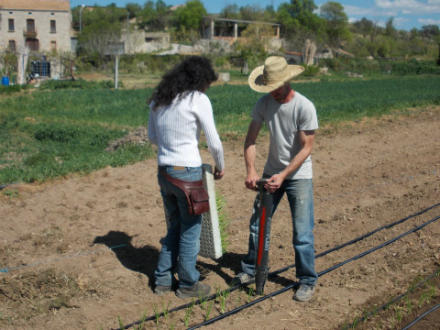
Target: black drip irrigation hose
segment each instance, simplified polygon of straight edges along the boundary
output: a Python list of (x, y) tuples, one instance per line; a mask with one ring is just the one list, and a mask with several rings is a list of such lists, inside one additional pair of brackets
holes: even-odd
[[(355, 256), (337, 264), (329, 268), (318, 273), (318, 278), (350, 262), (361, 258), (373, 252), (389, 245), (405, 236), (415, 232), (423, 228), (429, 224), (434, 222), (440, 219), (440, 215), (404, 233), (399, 235), (394, 238), (387, 241), (375, 247), (361, 253)], [(188, 328), (188, 330), (198, 329), (199, 328), (208, 325), (225, 318), (235, 314), (255, 304), (265, 300), (272, 297), (276, 296), (289, 290), (296, 286), (296, 283), (293, 283), (279, 290), (275, 291), (256, 300), (246, 304), (240, 306), (232, 310), (211, 319), (205, 321), (201, 323)]]
[(440, 275), (440, 267), (439, 269), (435, 271), (435, 272), (412, 287), (404, 293), (397, 296), (392, 299), (386, 303), (376, 308), (372, 311), (365, 314), (360, 318), (356, 319), (350, 324), (344, 327), (343, 330), (352, 329), (359, 323), (362, 322), (366, 321), (370, 316), (374, 315), (379, 312), (386, 309), (391, 305), (399, 301), (413, 291), (419, 288), (429, 281), (433, 278)]
[(437, 304), (430, 309), (419, 316), (409, 324), (403, 328), (402, 329), (402, 330), (406, 330), (410, 328), (417, 323), (426, 316), (431, 313), (435, 311), (440, 308), (440, 304)]
[[(163, 317), (167, 314), (179, 311), (185, 309), (194, 305), (198, 305), (205, 301), (210, 301), (218, 297), (223, 294), (232, 292), (242, 287), (253, 283), (255, 281), (253, 280), (241, 284), (232, 286), (215, 294), (209, 296), (203, 299), (199, 299), (189, 303), (178, 306), (167, 311), (163, 312), (158, 315), (149, 316), (149, 317), (135, 321), (120, 328), (115, 328), (118, 330), (128, 329), (134, 326), (142, 323), (148, 321), (155, 320), (159, 317)], [(355, 243), (364, 239), (382, 230), (391, 228), (396, 225), (400, 224), (412, 218), (427, 212), (439, 206), (440, 206), (440, 203), (438, 203), (433, 205), (399, 220), (389, 224), (382, 226), (359, 237), (327, 250), (315, 255), (315, 259), (321, 257)], [(269, 273), (267, 277), (272, 278), (281, 273), (286, 271), (296, 266), (293, 264), (280, 269)], [(297, 284), (295, 283), (293, 286)]]

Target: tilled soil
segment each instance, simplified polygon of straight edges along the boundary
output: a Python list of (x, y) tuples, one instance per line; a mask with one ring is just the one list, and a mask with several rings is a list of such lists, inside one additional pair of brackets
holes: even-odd
[[(38, 185), (15, 185), (3, 190), (0, 200), (1, 227), (0, 232), (0, 328), (8, 329), (105, 329), (118, 327), (191, 301), (182, 301), (172, 293), (160, 297), (153, 294), (151, 285), (162, 238), (166, 230), (162, 204), (156, 178), (156, 161), (152, 159), (122, 168), (106, 168), (85, 176), (75, 175)], [(320, 129), (317, 134), (313, 155), (315, 196), (315, 249), (319, 253), (358, 237), (377, 228), (407, 217), (440, 202), (440, 106), (414, 110), (408, 114)], [(354, 244), (316, 259), (316, 271), (325, 273), (320, 277), (315, 296), (309, 303), (299, 303), (292, 300), (293, 290), (278, 295), (206, 327), (228, 329), (334, 329), (349, 323), (374, 305), (385, 303), (392, 297), (405, 292), (414, 280), (431, 274), (440, 267), (440, 223), (436, 221), (382, 248), (327, 273), (327, 269), (377, 246), (440, 215), (439, 205), (398, 225), (383, 230)], [(227, 254), (219, 261), (199, 257), (199, 267), (207, 283), (217, 290), (224, 289), (240, 268), (240, 261), (247, 249), (248, 223), (255, 193), (244, 188), (245, 174), (241, 139), (225, 141), (226, 176), (215, 184), (225, 203), (223, 211), (229, 221)], [(226, 297), (175, 313), (165, 313), (167, 317), (145, 323), (145, 328), (179, 329), (196, 324), (254, 299), (248, 290), (234, 291)], [(287, 201), (283, 200), (273, 218), (269, 269), (273, 271), (294, 263), (290, 214)], [(293, 267), (266, 283), (265, 294), (275, 291), (295, 282), (295, 272)], [(263, 169), (268, 143), (268, 135), (259, 137), (257, 162), (259, 170)], [(397, 327), (399, 319), (384, 322), (384, 328)], [(205, 162), (212, 163), (208, 152), (202, 151)]]

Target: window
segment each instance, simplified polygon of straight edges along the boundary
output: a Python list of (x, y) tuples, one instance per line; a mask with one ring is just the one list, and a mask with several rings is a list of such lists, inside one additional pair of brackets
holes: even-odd
[(51, 41), (50, 45), (51, 43), (51, 50), (56, 50), (57, 49), (56, 45), (56, 41)]
[(39, 49), (39, 40), (34, 38), (27, 38), (25, 42), (26, 47), (27, 47), (32, 51), (38, 51)]
[(9, 44), (8, 46), (9, 50), (15, 52), (16, 50), (16, 45), (15, 40), (9, 40)]
[(56, 33), (56, 20), (50, 20), (50, 33)]
[(32, 32), (30, 33), (36, 32), (35, 29), (35, 23), (34, 19), (28, 19), (26, 20), (27, 24), (27, 32)]
[(14, 19), (8, 19), (8, 28), (10, 32), (16, 31), (15, 30), (15, 28)]

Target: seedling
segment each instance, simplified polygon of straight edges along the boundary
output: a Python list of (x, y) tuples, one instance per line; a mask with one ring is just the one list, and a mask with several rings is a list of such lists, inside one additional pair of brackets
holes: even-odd
[(163, 302), (162, 304), (163, 308), (163, 312), (162, 313), (166, 321), (167, 320), (168, 322), (169, 311), (169, 307), (170, 303), (169, 301), (166, 307), (165, 306)]
[(145, 310), (141, 319), (141, 321), (137, 328), (138, 330), (142, 330), (144, 328), (144, 324), (147, 317), (147, 313)]
[(120, 329), (121, 328), (125, 327), (124, 326), (122, 319), (121, 320), (120, 316), (118, 316), (118, 321)]
[(154, 303), (153, 308), (153, 309), (155, 316), (155, 320), (156, 326), (158, 326), (160, 317), (160, 314), (158, 310), (156, 305)]
[(209, 316), (212, 310), (213, 304), (214, 306), (214, 301), (211, 301), (208, 305), (206, 311), (205, 318), (204, 318), (206, 322), (209, 318)]
[(194, 301), (192, 303), (185, 311), (184, 323), (186, 327), (188, 327), (190, 318), (191, 316), (194, 305), (195, 304)]

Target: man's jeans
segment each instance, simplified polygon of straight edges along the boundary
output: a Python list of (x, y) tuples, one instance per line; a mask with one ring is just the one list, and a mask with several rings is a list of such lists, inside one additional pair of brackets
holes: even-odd
[(172, 166), (160, 166), (158, 173), (158, 179), (166, 213), (168, 229), (166, 237), (161, 240), (162, 246), (155, 274), (155, 286), (172, 286), (173, 271), (177, 270), (179, 281), (179, 287), (189, 287), (195, 284), (199, 279), (200, 275), (195, 266), (200, 247), (201, 219), (202, 221), (202, 215), (189, 215), (188, 210), (187, 201), (184, 192), (170, 183), (162, 176), (161, 171), (165, 171), (171, 176), (175, 178), (187, 181), (197, 181), (202, 179), (202, 167), (184, 167), (180, 169)]
[[(314, 220), (313, 191), (313, 186), (312, 179), (299, 179), (297, 180), (285, 180), (282, 185), (273, 195), (273, 215), (284, 193), (286, 192), (290, 206), (293, 225), (293, 244), (295, 252), (296, 275), (299, 279), (299, 283), (315, 286), (318, 277), (314, 266), (314, 238), (313, 234)], [(253, 213), (250, 220), (250, 229), (248, 253), (244, 260), (241, 263), (244, 272), (253, 276), (255, 273), (255, 265), (258, 242), (258, 230), (259, 216), (258, 212), (259, 198), (259, 194), (254, 202)]]

